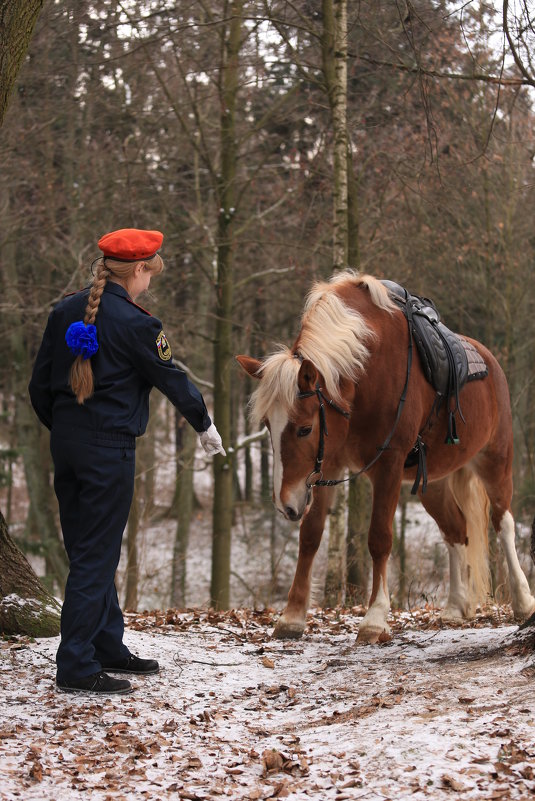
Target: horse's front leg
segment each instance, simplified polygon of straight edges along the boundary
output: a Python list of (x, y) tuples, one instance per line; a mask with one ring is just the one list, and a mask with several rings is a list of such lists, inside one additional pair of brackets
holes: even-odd
[(335, 492), (334, 488), (316, 488), (314, 492), (313, 502), (309, 511), (303, 519), (300, 527), (298, 560), (294, 579), (288, 597), (288, 602), (276, 626), (273, 634), (274, 638), (300, 638), (306, 625), (306, 615), (309, 603), (312, 568), (314, 559), (320, 544), (327, 513)]
[(391, 639), (391, 634), (387, 619), (390, 608), (387, 567), (392, 545), (392, 525), (401, 486), (401, 466), (398, 470), (393, 466), (388, 470), (376, 470), (372, 477), (373, 489), (373, 503), (371, 520), (368, 538), (368, 544), (373, 566), (372, 585), (368, 611), (360, 624), (357, 640), (357, 644), (373, 644)]

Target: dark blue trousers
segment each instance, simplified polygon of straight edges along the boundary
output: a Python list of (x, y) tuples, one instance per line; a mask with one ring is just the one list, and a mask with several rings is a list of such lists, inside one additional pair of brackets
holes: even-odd
[(120, 556), (121, 544), (133, 496), (135, 465), (135, 448), (110, 447), (62, 437), (53, 431), (51, 437), (51, 451), (55, 469), (54, 486), (58, 501), (64, 542), (70, 564), (61, 617), (61, 639), (56, 658), (58, 680), (73, 680), (100, 671), (102, 663), (127, 657), (130, 652), (123, 643), (124, 621), (118, 601), (114, 580)]

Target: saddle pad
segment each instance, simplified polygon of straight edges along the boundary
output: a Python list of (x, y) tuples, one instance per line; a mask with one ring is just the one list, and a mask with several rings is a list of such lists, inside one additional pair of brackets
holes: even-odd
[(468, 374), (467, 381), (478, 380), (488, 376), (488, 368), (483, 358), (476, 348), (462, 336), (458, 335), (467, 356), (468, 364)]

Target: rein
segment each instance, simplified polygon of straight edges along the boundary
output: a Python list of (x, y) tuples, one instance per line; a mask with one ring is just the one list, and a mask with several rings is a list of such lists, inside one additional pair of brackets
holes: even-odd
[[(398, 425), (406, 399), (413, 358), (413, 321), (410, 306), (407, 302), (407, 320), (409, 332), (409, 341), (406, 376), (405, 383), (400, 398), (394, 423), (388, 435), (382, 445), (377, 447), (377, 453), (372, 460), (357, 472), (343, 479), (323, 479), (322, 465), (324, 457), (325, 439), (328, 434), (325, 412), (325, 404), (327, 404), (335, 411), (349, 419), (350, 413), (344, 410), (323, 394), (323, 389), (317, 384), (314, 390), (298, 393), (298, 399), (302, 399), (317, 396), (319, 403), (319, 420), (320, 424), (318, 449), (314, 468), (306, 479), (306, 485), (309, 490), (315, 487), (332, 487), (353, 480), (371, 468), (388, 448)], [(423, 450), (425, 446), (418, 436), (418, 443)], [(316, 475), (320, 477), (311, 483), (311, 477)], [(417, 478), (418, 484), (420, 479), (420, 470)], [(405, 289), (407, 299), (408, 295)]]

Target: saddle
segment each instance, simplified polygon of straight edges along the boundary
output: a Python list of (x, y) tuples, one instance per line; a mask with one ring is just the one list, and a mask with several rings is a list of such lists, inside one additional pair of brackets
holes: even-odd
[[(416, 343), (425, 377), (438, 393), (427, 423), (444, 402), (448, 411), (448, 428), (445, 443), (450, 444), (458, 444), (455, 416), (458, 412), (464, 423), (460, 402), (460, 392), (467, 381), (481, 379), (488, 375), (488, 369), (482, 357), (472, 344), (446, 327), (440, 320), (440, 315), (434, 303), (427, 298), (410, 294), (404, 287), (390, 280), (380, 282), (387, 288), (392, 299), (397, 303), (407, 319), (411, 336)], [(407, 457), (405, 466), (409, 467), (418, 464), (419, 468), (412, 494), (416, 493), (420, 480), (423, 479), (423, 491), (426, 484), (425, 445), (420, 433), (415, 445)]]

